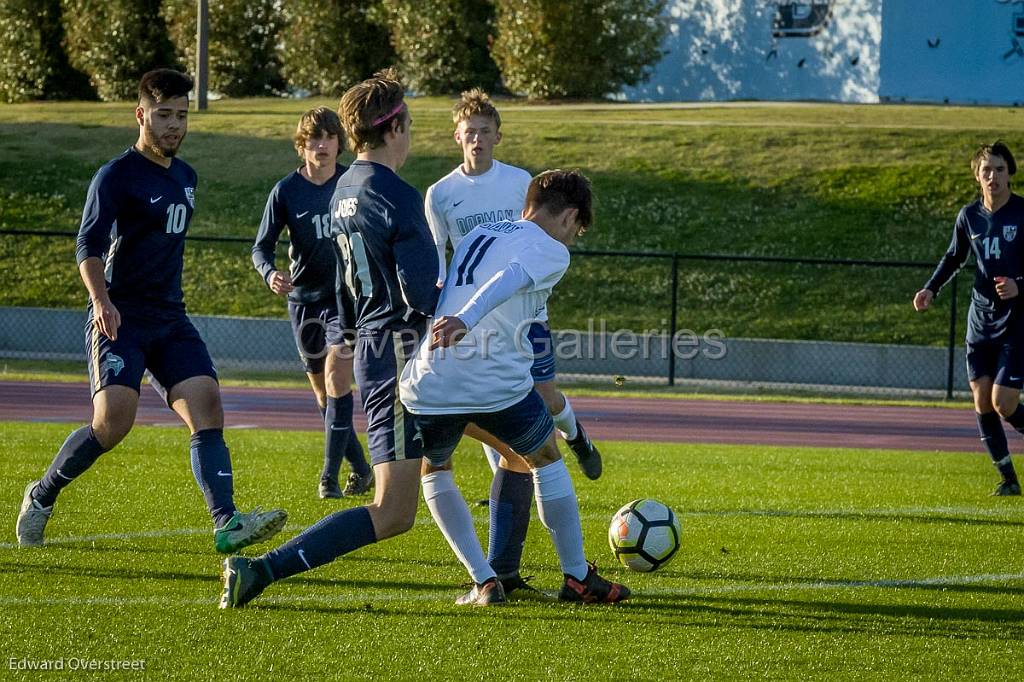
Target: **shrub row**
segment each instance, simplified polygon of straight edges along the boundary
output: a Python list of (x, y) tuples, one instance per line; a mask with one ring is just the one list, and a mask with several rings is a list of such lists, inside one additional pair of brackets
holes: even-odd
[[(279, 94), (290, 88), (333, 96), (385, 65), (397, 62), (413, 90), (425, 94), (448, 94), (477, 85), (491, 91), (504, 89), (533, 98), (599, 98), (644, 80), (661, 56), (660, 45), (665, 33), (665, 0), (330, 0), (209, 0), (210, 89), (231, 96)], [(139, 75), (160, 65), (191, 69), (196, 55), (196, 0), (0, 0), (0, 99), (7, 101), (95, 96), (105, 100), (132, 99)]]

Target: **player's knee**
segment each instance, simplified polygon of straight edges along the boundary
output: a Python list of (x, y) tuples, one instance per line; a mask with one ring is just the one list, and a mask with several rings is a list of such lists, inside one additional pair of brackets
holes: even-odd
[(544, 467), (561, 459), (561, 454), (552, 436), (540, 449), (523, 456), (532, 470)]
[(92, 429), (95, 436), (104, 449), (109, 450), (113, 448), (121, 442), (131, 430), (134, 420), (134, 415), (115, 415), (108, 414), (96, 416), (92, 423)]
[(535, 388), (541, 397), (550, 414), (560, 414), (565, 409), (565, 400), (563, 394), (559, 391), (554, 381), (535, 384)]
[(1019, 399), (1015, 396), (1006, 396), (996, 395), (993, 401), (994, 407), (1001, 417), (1006, 418), (1014, 414), (1019, 404)]
[(394, 508), (385, 510), (381, 509), (381, 513), (374, 517), (374, 523), (375, 531), (378, 540), (381, 540), (403, 534), (413, 528), (415, 521), (415, 507), (412, 507), (411, 513), (407, 510)]
[(973, 394), (976, 412), (982, 414), (993, 411), (994, 407), (992, 398), (991, 385), (987, 386), (983, 386), (972, 384)]

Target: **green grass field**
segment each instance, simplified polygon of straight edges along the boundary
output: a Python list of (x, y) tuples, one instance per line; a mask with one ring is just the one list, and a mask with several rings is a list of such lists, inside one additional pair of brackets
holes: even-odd
[[(218, 611), (219, 567), (202, 500), (191, 479), (184, 430), (141, 427), (60, 498), (49, 529), (50, 547), (18, 550), (12, 529), (23, 486), (42, 471), (68, 430), (67, 425), (2, 423), (0, 429), (3, 451), (0, 504), (9, 511), (0, 552), (0, 640), (9, 659), (143, 659), (152, 679), (588, 679), (1018, 679), (1024, 672), (1024, 574), (1019, 553), (1024, 511), (1019, 499), (988, 498), (994, 475), (981, 455), (608, 442), (604, 446), (607, 473), (595, 484), (576, 476), (588, 554), (636, 592), (633, 601), (613, 608), (521, 603), (490, 609), (458, 608), (452, 603), (466, 577), (421, 503), (417, 527), (405, 536), (361, 550), (326, 567), (272, 587), (250, 608), (234, 612)], [(321, 438), (315, 433), (230, 431), (239, 505), (282, 505), (292, 513), (286, 535), (351, 502), (325, 503), (313, 498)], [(631, 574), (612, 565), (604, 530), (615, 508), (641, 495), (669, 503), (684, 520), (684, 547), (673, 563), (654, 575)], [(559, 583), (554, 552), (535, 517), (526, 546), (524, 569), (542, 589), (554, 590)], [(489, 476), (477, 449), (464, 445), (456, 458), (457, 477), (468, 499), (485, 497)], [(485, 511), (474, 508), (481, 535), (486, 533)]]
[[(581, 244), (583, 248), (937, 262), (947, 243), (957, 208), (975, 196), (967, 160), (978, 143), (1003, 136), (1013, 148), (1024, 142), (1024, 113), (1012, 108), (760, 104), (679, 108), (648, 105), (533, 106), (512, 102), (502, 104), (504, 138), (498, 157), (534, 171), (557, 166), (579, 166), (593, 178), (599, 202), (597, 224)], [(727, 336), (943, 344), (947, 314), (912, 315), (909, 301), (928, 271), (684, 262), (680, 278), (679, 325), (694, 330), (721, 329)], [(89, 180), (97, 168), (136, 139), (130, 104), (34, 103), (0, 106), (0, 228), (75, 229)], [(182, 155), (200, 174), (193, 235), (254, 235), (270, 186), (296, 165), (289, 139), (298, 116), (308, 107), (333, 101), (255, 100), (216, 101), (209, 112), (193, 117)], [(586, 328), (587, 318), (605, 318), (611, 328), (664, 329), (668, 326), (669, 276), (667, 262), (580, 257), (552, 300), (552, 318), (561, 328)], [(192, 242), (188, 249), (185, 287), (190, 309), (197, 313), (284, 316), (284, 305), (267, 291), (249, 265), (247, 245), (223, 246)], [(73, 265), (72, 240), (0, 236), (0, 259), (18, 265), (0, 270), (0, 305), (81, 306), (85, 297)], [(450, 100), (427, 98), (412, 101), (414, 149), (403, 176), (422, 191), (461, 160), (451, 136)]]

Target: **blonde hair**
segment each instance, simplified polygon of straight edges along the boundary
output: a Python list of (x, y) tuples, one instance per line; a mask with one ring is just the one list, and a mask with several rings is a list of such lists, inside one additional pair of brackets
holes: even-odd
[(500, 115), (487, 94), (478, 87), (462, 92), (460, 99), (453, 108), (453, 121), (457, 126), (462, 121), (467, 120), (473, 116), (483, 116), (494, 119), (496, 129), (500, 129), (501, 121)]

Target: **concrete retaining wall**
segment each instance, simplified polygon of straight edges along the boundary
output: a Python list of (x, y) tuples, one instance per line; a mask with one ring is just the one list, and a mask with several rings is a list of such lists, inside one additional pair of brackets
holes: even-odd
[[(939, 347), (753, 339), (690, 339), (677, 347), (676, 376), (679, 380), (746, 383), (940, 391), (946, 388), (947, 350)], [(555, 334), (554, 346), (561, 374), (612, 376), (658, 379), (667, 378), (671, 345), (665, 336), (628, 336), (560, 331)], [(287, 320), (192, 316), (218, 366), (267, 371), (302, 371)], [(0, 357), (46, 359), (84, 359), (84, 333), (85, 315), (83, 311), (0, 307)], [(959, 390), (967, 387), (962, 349), (957, 349), (954, 386)]]

